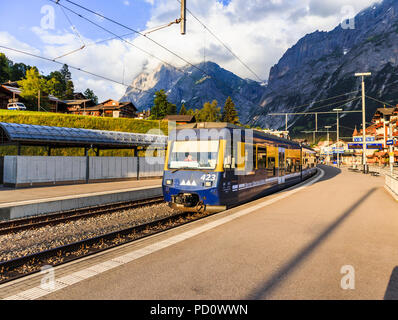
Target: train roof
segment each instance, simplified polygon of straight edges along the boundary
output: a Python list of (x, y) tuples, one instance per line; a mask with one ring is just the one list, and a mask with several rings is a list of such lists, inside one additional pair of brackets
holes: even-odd
[(194, 123), (179, 125), (176, 129), (176, 130), (185, 129), (226, 129), (224, 128), (230, 129), (251, 130), (260, 136), (264, 138), (282, 143), (287, 143), (293, 145), (300, 146), (300, 144), (291, 140), (272, 135), (256, 129), (248, 129), (244, 127), (224, 122), (202, 122), (200, 123)]

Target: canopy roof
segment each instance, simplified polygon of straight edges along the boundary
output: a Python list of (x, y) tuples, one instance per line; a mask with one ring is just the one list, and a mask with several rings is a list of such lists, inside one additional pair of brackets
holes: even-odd
[(35, 146), (70, 147), (93, 147), (105, 149), (127, 149), (139, 146), (146, 146), (166, 147), (168, 138), (167, 136), (112, 131), (59, 127), (45, 126), (25, 124), (8, 123), (0, 122), (0, 144), (15, 144)]

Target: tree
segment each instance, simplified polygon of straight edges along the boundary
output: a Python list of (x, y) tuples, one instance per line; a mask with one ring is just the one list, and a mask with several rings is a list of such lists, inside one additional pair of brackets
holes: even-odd
[(74, 98), (74, 85), (72, 81), (70, 80), (69, 79), (66, 83), (66, 88), (64, 96), (64, 99), (69, 100), (73, 100)]
[(58, 83), (57, 79), (53, 78), (48, 80), (40, 75), (38, 70), (34, 66), (26, 71), (26, 75), (24, 79), (17, 81), (21, 89), (21, 95), (27, 102), (27, 107), (31, 109), (36, 109), (37, 104), (38, 100), (38, 94), (40, 90), (40, 106), (45, 107), (48, 103), (48, 94), (53, 94)]
[(6, 81), (10, 80), (10, 68), (12, 64), (12, 62), (2, 53), (0, 53), (0, 83), (6, 82)]
[(91, 89), (87, 88), (84, 93), (84, 95), (87, 99), (91, 99), (95, 104), (98, 104), (98, 98)]
[(59, 98), (63, 98), (65, 95), (66, 87), (66, 83), (64, 82), (64, 78), (60, 71), (53, 71), (55, 72), (51, 72), (47, 77), (46, 76), (47, 80), (54, 79), (57, 81), (52, 94), (57, 97)]
[(18, 81), (24, 78), (28, 69), (32, 68), (32, 67), (23, 63), (15, 63), (11, 66), (10, 73), (10, 80), (13, 81)]
[(60, 71), (60, 72), (65, 83), (66, 85), (67, 81), (71, 80), (71, 72), (70, 72), (67, 64), (64, 64)]
[(187, 115), (187, 111), (185, 107), (185, 104), (182, 104), (179, 114), (180, 115)]
[(211, 102), (207, 102), (204, 104), (202, 109), (197, 111), (195, 115), (197, 121), (202, 122), (217, 122), (221, 120), (221, 113), (220, 108), (217, 108), (218, 103), (216, 99)]
[(167, 108), (167, 112), (166, 110), (167, 115), (173, 115), (177, 114), (177, 109), (176, 105), (169, 102), (168, 101)]
[(152, 108), (151, 109), (151, 119), (153, 119), (157, 120), (162, 119), (167, 115), (172, 114), (176, 114), (177, 110), (176, 105), (171, 103), (167, 100), (167, 96), (164, 90), (162, 89), (160, 90), (155, 92), (154, 104)]
[(232, 97), (228, 97), (225, 103), (222, 115), (222, 121), (230, 123), (235, 124), (239, 123), (239, 120), (237, 112), (235, 108), (235, 105), (231, 98)]

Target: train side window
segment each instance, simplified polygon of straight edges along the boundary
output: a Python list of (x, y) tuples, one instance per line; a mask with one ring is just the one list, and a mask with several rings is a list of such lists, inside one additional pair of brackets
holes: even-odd
[(300, 160), (295, 160), (295, 172), (300, 172)]
[(265, 147), (258, 146), (257, 153), (257, 168), (260, 169), (265, 169), (267, 164), (267, 151)]
[(293, 160), (291, 158), (287, 158), (286, 161), (286, 170), (288, 173), (293, 172), (294, 172)]

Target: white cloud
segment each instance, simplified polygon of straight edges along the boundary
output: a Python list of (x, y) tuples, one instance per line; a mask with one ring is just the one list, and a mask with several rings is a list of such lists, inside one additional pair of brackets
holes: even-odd
[[(226, 5), (214, 0), (190, 0), (188, 4), (189, 9), (249, 66), (263, 79), (267, 79), (270, 68), (278, 61), (286, 50), (293, 45), (303, 36), (316, 30), (330, 30), (341, 22), (341, 6), (352, 5), (357, 12), (374, 2), (373, 0), (332, 1), (316, 0), (272, 0), (268, 1), (258, 0), (232, 0)], [(159, 64), (159, 60), (145, 54), (136, 48), (117, 39), (95, 45), (88, 45), (96, 40), (82, 37), (87, 46), (82, 50), (63, 57), (61, 61), (120, 82), (125, 81), (128, 85), (135, 76), (144, 69), (151, 70)], [(211, 60), (242, 77), (247, 77), (258, 80), (239, 62), (194, 19), (188, 13), (187, 20), (187, 35), (179, 35), (180, 25), (175, 25), (152, 33), (148, 36), (193, 63), (203, 62), (204, 46), (207, 60)], [(81, 47), (81, 43), (72, 30), (43, 30), (36, 27), (31, 30), (41, 39), (41, 54), (53, 58), (58, 57)], [(76, 71), (71, 69), (76, 90), (83, 91), (88, 87), (94, 90), (101, 101), (108, 98), (119, 99), (125, 91), (123, 86)], [(181, 14), (177, 0), (144, 0), (153, 5), (151, 11), (152, 17), (147, 23), (145, 29), (150, 29), (175, 20)], [(184, 66), (185, 62), (156, 45), (145, 37), (125, 38), (137, 46), (176, 66)], [(0, 43), (10, 43), (10, 46), (38, 52), (29, 46), (18, 41), (8, 33), (0, 32)], [(43, 68), (49, 71), (59, 68), (47, 62)], [(27, 57), (18, 57), (19, 61), (27, 61)], [(103, 39), (113, 36), (104, 32)], [(128, 21), (119, 21), (127, 25)], [(130, 32), (126, 31), (119, 34)]]
[[(41, 51), (25, 43), (18, 40), (12, 35), (5, 31), (0, 31), (0, 45), (11, 48), (15, 48), (23, 51), (32, 53), (38, 55)], [(14, 61), (23, 61), (27, 64), (31, 63), (32, 61), (36, 61), (36, 59), (17, 52), (6, 50), (0, 47), (0, 52), (5, 53), (8, 58)]]
[(123, 1), (123, 4), (127, 6), (131, 5), (129, 4), (131, 3), (127, 0)]

